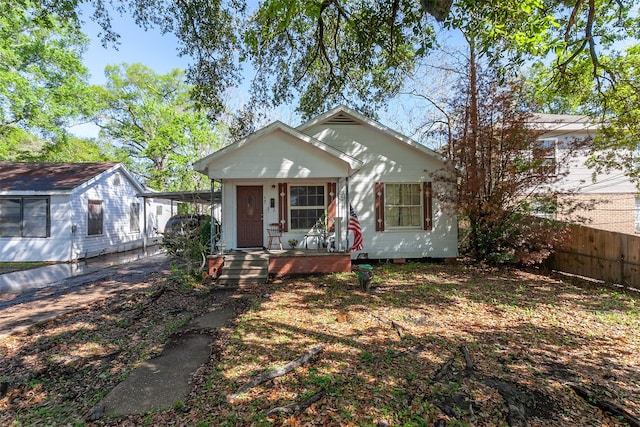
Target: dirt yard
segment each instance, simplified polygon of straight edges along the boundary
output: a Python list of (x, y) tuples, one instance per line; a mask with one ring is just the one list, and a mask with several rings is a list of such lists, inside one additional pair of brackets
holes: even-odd
[[(157, 413), (87, 422), (84, 414), (140, 362), (159, 353), (164, 342), (189, 320), (215, 302), (216, 290), (190, 281), (176, 271), (169, 277), (150, 277), (147, 286), (104, 299), (0, 341), (0, 425), (81, 425), (136, 426), (140, 425), (219, 426), (489, 426), (500, 425), (523, 426), (637, 426), (640, 412), (640, 295), (614, 289), (551, 278), (534, 272), (473, 266), (411, 263), (404, 265), (375, 265), (372, 292), (359, 289), (355, 273), (288, 279), (243, 290), (259, 297), (237, 315), (235, 324), (219, 331), (212, 345), (211, 359), (192, 377), (193, 391), (186, 400)], [(299, 358), (312, 348), (319, 352), (294, 370), (238, 392), (249, 381)]]

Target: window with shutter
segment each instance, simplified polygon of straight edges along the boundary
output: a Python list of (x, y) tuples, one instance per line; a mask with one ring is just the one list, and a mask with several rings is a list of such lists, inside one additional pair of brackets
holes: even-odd
[(433, 229), (433, 217), (432, 186), (431, 182), (417, 183), (385, 183), (377, 182), (375, 186), (375, 213), (376, 231), (383, 231), (390, 229), (421, 229), (429, 231)]
[(421, 188), (418, 183), (386, 183), (385, 188), (384, 209), (385, 229), (395, 229), (422, 228), (422, 215)]

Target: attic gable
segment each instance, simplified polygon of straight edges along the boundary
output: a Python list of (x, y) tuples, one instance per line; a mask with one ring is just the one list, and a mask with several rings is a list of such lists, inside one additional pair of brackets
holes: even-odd
[(320, 115), (297, 127), (300, 132), (306, 132), (308, 128), (325, 126), (329, 128), (339, 125), (358, 125), (367, 126), (387, 135), (397, 142), (404, 144), (418, 151), (422, 154), (430, 156), (444, 162), (445, 158), (441, 154), (388, 127), (376, 121), (371, 119), (360, 113), (343, 105), (340, 105)]
[(340, 111), (335, 115), (330, 117), (323, 123), (331, 125), (356, 125), (361, 124), (352, 117), (344, 112)]

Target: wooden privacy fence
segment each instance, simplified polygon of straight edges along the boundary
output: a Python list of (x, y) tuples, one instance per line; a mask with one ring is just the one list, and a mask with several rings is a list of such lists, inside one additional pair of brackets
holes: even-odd
[(563, 272), (579, 275), (625, 286), (640, 287), (640, 237), (638, 236), (595, 229), (578, 225), (570, 225), (570, 232), (571, 237), (564, 247), (558, 248), (548, 261), (550, 268)]

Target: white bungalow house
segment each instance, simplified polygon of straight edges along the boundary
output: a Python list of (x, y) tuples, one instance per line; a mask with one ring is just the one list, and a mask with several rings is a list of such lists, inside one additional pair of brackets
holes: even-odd
[[(622, 170), (613, 170), (608, 172), (596, 173), (586, 165), (589, 155), (589, 141), (596, 137), (598, 126), (585, 116), (545, 114), (534, 114), (531, 123), (532, 128), (541, 132), (540, 140), (543, 146), (550, 149), (545, 160), (550, 167), (550, 173), (566, 171), (566, 175), (552, 188), (560, 193), (559, 198), (583, 204), (586, 208), (578, 209), (569, 215), (561, 209), (554, 213), (554, 218), (571, 222), (578, 218), (584, 221), (584, 226), (610, 231), (631, 234), (640, 232), (640, 199), (636, 185), (628, 178)], [(578, 149), (571, 148), (571, 142), (576, 141), (586, 141), (586, 146)]]
[[(442, 205), (433, 194), (443, 189), (441, 183), (433, 181), (432, 174), (446, 169), (444, 159), (437, 153), (345, 106), (339, 106), (297, 127), (277, 121), (240, 140), (217, 151), (195, 163), (194, 168), (222, 185), (222, 240), (226, 250), (269, 247), (268, 224), (279, 224), (284, 245), (291, 239), (297, 239), (302, 247), (317, 248), (317, 222), (325, 216), (331, 239), (328, 251), (351, 253), (351, 258), (386, 259), (426, 258), (450, 259), (457, 257), (457, 221), (455, 212)], [(353, 251), (354, 233), (348, 230), (351, 205), (357, 216), (362, 233), (362, 247)]]
[(118, 163), (28, 163), (0, 161), (0, 262), (45, 261), (62, 262), (133, 249), (158, 241), (161, 236), (155, 230), (161, 230), (171, 214), (170, 202), (138, 197), (145, 189), (124, 166)]

